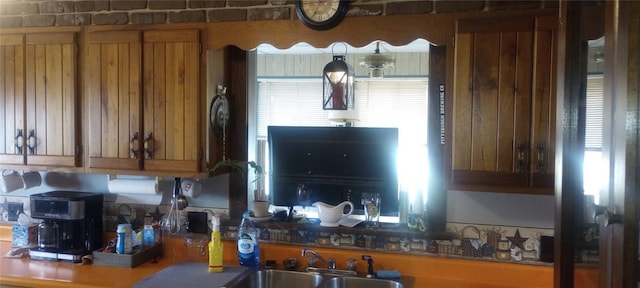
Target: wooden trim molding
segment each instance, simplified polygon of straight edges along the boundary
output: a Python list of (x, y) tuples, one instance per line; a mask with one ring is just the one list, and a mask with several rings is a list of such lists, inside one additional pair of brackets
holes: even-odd
[(349, 17), (336, 27), (330, 30), (324, 31), (311, 30), (297, 20), (280, 20), (237, 22), (225, 22), (207, 23), (207, 29), (209, 34), (207, 49), (217, 50), (229, 45), (236, 46), (244, 50), (251, 50), (264, 43), (268, 43), (278, 48), (284, 49), (301, 42), (305, 42), (316, 47), (327, 47), (333, 43), (342, 41), (358, 47), (364, 46), (376, 40), (383, 40), (393, 45), (403, 45), (422, 37), (435, 45), (442, 45), (450, 41), (454, 26), (454, 14), (426, 14), (424, 15), (402, 15), (371, 17)]
[(558, 15), (557, 9), (538, 9), (540, 10), (455, 13), (435, 14), (398, 15), (359, 17), (348, 17), (339, 25), (330, 30), (320, 31), (309, 29), (296, 19), (290, 20), (274, 20), (238, 22), (223, 22), (207, 23), (208, 36), (207, 48), (211, 50), (218, 50), (228, 45), (232, 45), (247, 51), (255, 48), (261, 44), (268, 43), (280, 49), (288, 48), (302, 41), (316, 47), (326, 47), (336, 42), (346, 42), (355, 47), (361, 47), (377, 40), (382, 40), (394, 46), (405, 45), (417, 39), (424, 39), (437, 46), (451, 44), (456, 21), (461, 19), (482, 17), (486, 22), (495, 17), (502, 19), (509, 17), (514, 18), (529, 17), (533, 20), (535, 16)]

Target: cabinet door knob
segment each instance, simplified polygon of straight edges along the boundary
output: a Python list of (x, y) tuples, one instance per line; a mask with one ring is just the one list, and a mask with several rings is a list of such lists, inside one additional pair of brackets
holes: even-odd
[(153, 153), (155, 149), (155, 141), (153, 140), (152, 133), (148, 133), (145, 137), (143, 147), (144, 145), (145, 159), (151, 159), (153, 155)]
[(130, 142), (130, 148), (131, 156), (130, 154), (131, 159), (138, 159), (138, 152), (139, 154), (138, 144), (139, 140), (138, 139), (138, 132), (134, 132), (131, 137)]
[(36, 150), (35, 151), (37, 144), (37, 140), (35, 136), (35, 132), (32, 128), (30, 131), (29, 129), (29, 134), (27, 138), (27, 145), (29, 154), (34, 155)]
[(536, 166), (537, 172), (542, 173), (546, 168), (545, 155), (546, 151), (546, 146), (544, 142), (540, 142), (536, 145), (537, 157), (537, 161)]
[(525, 172), (528, 170), (526, 169), (527, 163), (526, 157), (527, 155), (527, 146), (524, 142), (520, 142), (516, 144), (517, 154), (517, 161), (516, 172)]
[(22, 154), (23, 142), (23, 133), (22, 129), (17, 129), (15, 139), (14, 137), (16, 152), (16, 154)]

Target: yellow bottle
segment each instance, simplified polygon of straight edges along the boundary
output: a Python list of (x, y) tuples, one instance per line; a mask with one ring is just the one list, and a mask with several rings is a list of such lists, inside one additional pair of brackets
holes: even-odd
[(208, 245), (209, 251), (209, 265), (208, 272), (223, 272), (223, 244), (221, 239), (221, 235), (219, 229), (219, 220), (217, 216), (213, 215), (211, 220), (212, 226), (211, 240)]

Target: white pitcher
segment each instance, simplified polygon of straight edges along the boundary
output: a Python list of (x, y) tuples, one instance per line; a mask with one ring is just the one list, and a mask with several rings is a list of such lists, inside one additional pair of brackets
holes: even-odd
[[(354, 207), (352, 202), (348, 201), (344, 201), (336, 206), (332, 206), (322, 202), (316, 202), (311, 205), (318, 208), (318, 216), (321, 222), (320, 225), (324, 227), (335, 227), (339, 226), (338, 221), (342, 218), (347, 217), (353, 213)], [(348, 213), (343, 213), (343, 208), (348, 205), (350, 207)]]

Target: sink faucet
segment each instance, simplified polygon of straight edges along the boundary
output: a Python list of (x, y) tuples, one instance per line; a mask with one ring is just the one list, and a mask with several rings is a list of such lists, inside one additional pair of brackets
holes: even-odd
[(330, 269), (336, 269), (336, 262), (335, 258), (330, 258), (327, 260), (318, 254), (318, 253), (311, 249), (304, 248), (303, 250), (302, 248), (302, 255), (304, 258), (307, 254), (308, 253), (312, 254), (314, 257), (318, 259), (322, 262)]

